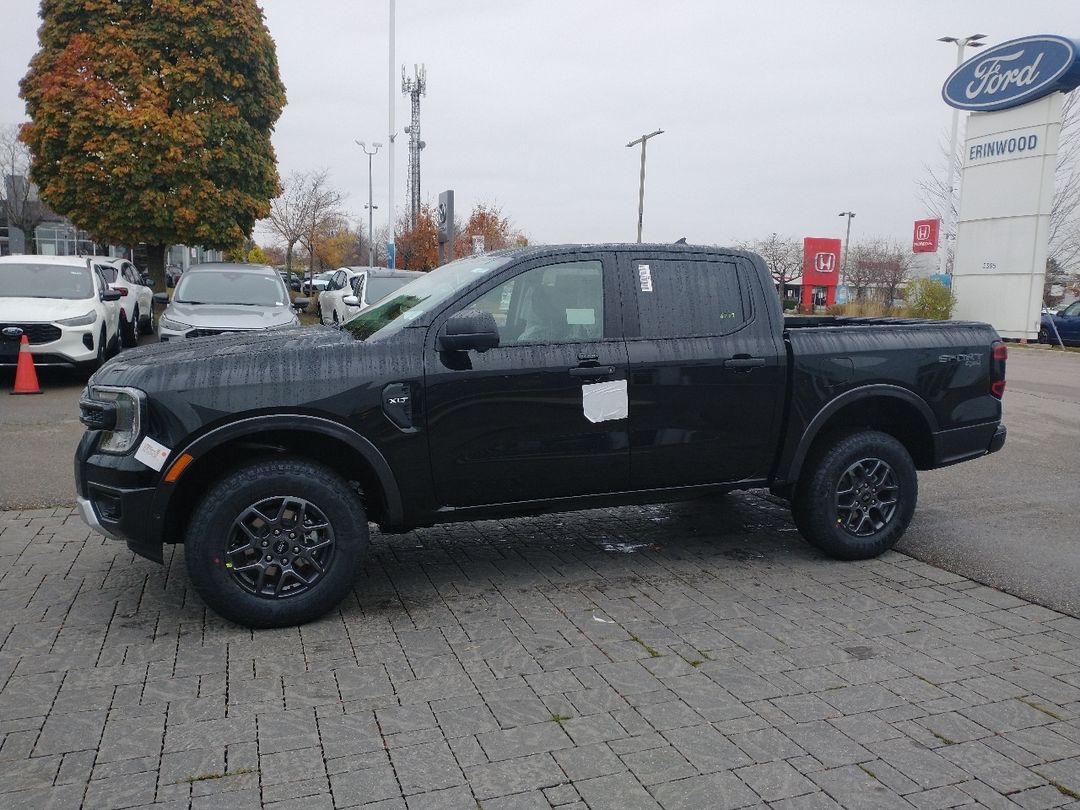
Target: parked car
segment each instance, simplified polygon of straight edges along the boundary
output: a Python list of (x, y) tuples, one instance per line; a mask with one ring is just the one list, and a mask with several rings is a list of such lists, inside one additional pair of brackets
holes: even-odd
[(292, 301), (281, 277), (273, 268), (261, 265), (233, 263), (206, 263), (189, 268), (177, 285), (170, 300), (166, 293), (154, 294), (154, 301), (167, 305), (158, 322), (159, 341), (166, 342), (182, 338), (202, 337), (234, 332), (261, 331), (299, 326), (297, 311), (305, 309), (309, 302), (301, 298)]
[(334, 273), (334, 271), (326, 271), (314, 275), (310, 280), (305, 276), (301, 286), (301, 292), (309, 296), (315, 292), (320, 292), (325, 289)]
[(1080, 300), (1054, 312), (1043, 310), (1038, 337), (1039, 342), (1057, 345), (1059, 335), (1062, 342), (1067, 345), (1080, 345)]
[(288, 288), (294, 291), (300, 291), (302, 282), (301, 276), (294, 272), (290, 271), (278, 271)]
[(326, 287), (319, 295), (320, 323), (339, 325), (364, 309), (380, 300), (410, 281), (422, 275), (420, 272), (397, 270), (373, 267), (343, 267), (334, 273)]
[(0, 365), (16, 365), (22, 334), (27, 336), (36, 365), (98, 367), (120, 347), (120, 292), (112, 289), (93, 260), (82, 257), (14, 255), (0, 257)]
[(165, 271), (166, 286), (173, 289), (178, 282), (183, 273), (183, 267), (178, 265), (170, 264), (166, 266)]
[(94, 256), (94, 261), (111, 288), (121, 293), (120, 306), (120, 338), (123, 346), (130, 347), (137, 345), (139, 334), (152, 334), (154, 330), (152, 279), (140, 273), (134, 265), (126, 259)]
[[(162, 562), (162, 544), (183, 542), (190, 579), (207, 604), (228, 619), (254, 628), (302, 623), (328, 612), (351, 590), (369, 547), (368, 520), (389, 534), (443, 522), (684, 499), (761, 486), (790, 501), (798, 531), (826, 554), (846, 561), (877, 556), (898, 542), (916, 510), (918, 471), (961, 462), (1000, 450), (1007, 435), (1001, 420), (1007, 350), (992, 327), (983, 323), (835, 317), (784, 318), (766, 264), (756, 254), (695, 246), (592, 245), (526, 248), (463, 258), (417, 278), (336, 330), (314, 327), (264, 336), (213, 338), (162, 353), (155, 346), (130, 349), (95, 375), (80, 408), (90, 432), (79, 445), (75, 463), (80, 514), (97, 532), (126, 541), (136, 553)], [(124, 390), (123, 407), (98, 394)], [(98, 430), (107, 429), (115, 444), (101, 448)], [(137, 447), (158, 453), (141, 462)]]

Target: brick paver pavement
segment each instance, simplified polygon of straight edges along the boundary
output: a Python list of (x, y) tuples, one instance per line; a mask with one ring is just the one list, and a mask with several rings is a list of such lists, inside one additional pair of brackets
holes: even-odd
[(210, 615), (189, 588), (179, 550), (160, 568), (89, 532), (68, 509), (0, 514), (0, 807), (331, 808), (530, 810), (534, 808), (808, 808), (1080, 807), (1080, 622), (893, 553), (873, 562), (843, 564), (824, 559), (795, 536), (784, 508), (754, 493), (715, 501), (458, 525), (375, 539), (367, 573), (341, 611), (303, 628), (251, 633)]

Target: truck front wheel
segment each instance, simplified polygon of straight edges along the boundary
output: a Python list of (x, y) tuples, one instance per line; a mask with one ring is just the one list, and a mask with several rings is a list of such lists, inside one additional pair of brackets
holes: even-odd
[(830, 556), (838, 559), (855, 560), (875, 557), (894, 546), (906, 529), (914, 512), (918, 487), (916, 471), (909, 453), (893, 436), (877, 431), (861, 431), (841, 436), (825, 444), (808, 460), (796, 489), (792, 507), (796, 525), (804, 538)]
[(338, 474), (321, 465), (296, 458), (255, 462), (226, 475), (209, 490), (191, 520), (185, 542), (185, 556), (190, 578), (199, 594), (214, 611), (228, 619), (251, 628), (291, 626), (314, 620), (333, 609), (349, 593), (359, 572), (369, 541), (365, 510), (357, 493)]

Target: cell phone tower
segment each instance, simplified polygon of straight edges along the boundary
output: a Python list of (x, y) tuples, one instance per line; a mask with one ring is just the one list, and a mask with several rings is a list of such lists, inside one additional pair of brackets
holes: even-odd
[(405, 66), (402, 66), (402, 92), (411, 98), (411, 124), (404, 130), (410, 136), (409, 147), (408, 195), (409, 199), (409, 228), (414, 229), (417, 224), (421, 207), (420, 178), (420, 153), (427, 145), (420, 137), (420, 98), (426, 94), (426, 70), (424, 65), (414, 65), (414, 76), (410, 78), (406, 76)]

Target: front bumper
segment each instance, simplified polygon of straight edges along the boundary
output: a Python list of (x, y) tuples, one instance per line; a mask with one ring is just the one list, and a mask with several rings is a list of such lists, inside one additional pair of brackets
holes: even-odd
[(111, 539), (125, 542), (133, 552), (158, 562), (163, 562), (161, 516), (155, 510), (158, 473), (137, 461), (131, 456), (117, 456), (95, 452), (100, 431), (86, 430), (75, 454), (75, 478), (79, 513), (83, 520), (95, 531)]
[[(97, 358), (97, 341), (101, 328), (101, 321), (95, 321), (92, 325), (76, 327), (66, 327), (54, 324), (62, 332), (58, 339), (43, 343), (29, 343), (29, 350), (33, 358), (35, 366), (71, 366), (89, 362)], [(18, 341), (3, 340), (0, 344), (0, 366), (16, 366), (18, 357)]]

